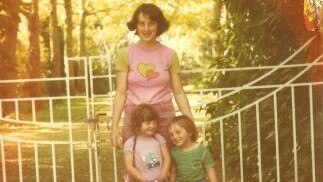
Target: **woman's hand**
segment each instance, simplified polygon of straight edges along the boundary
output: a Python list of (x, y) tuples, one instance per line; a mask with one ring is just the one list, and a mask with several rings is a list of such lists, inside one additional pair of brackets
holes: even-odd
[(127, 89), (127, 72), (119, 72), (117, 73), (116, 82), (116, 93), (113, 105), (112, 116), (111, 135), (111, 142), (113, 146), (117, 146), (117, 145), (121, 144), (121, 139), (119, 135), (118, 125), (120, 118), (125, 106), (126, 97)]
[(181, 79), (179, 74), (177, 73), (172, 73), (171, 71), (170, 75), (171, 85), (173, 94), (176, 102), (178, 106), (182, 113), (183, 114), (187, 116), (194, 121), (190, 106), (186, 95), (182, 87)]
[(111, 140), (112, 146), (120, 146), (121, 144), (121, 139), (119, 133), (119, 131), (117, 127), (112, 127), (111, 130)]

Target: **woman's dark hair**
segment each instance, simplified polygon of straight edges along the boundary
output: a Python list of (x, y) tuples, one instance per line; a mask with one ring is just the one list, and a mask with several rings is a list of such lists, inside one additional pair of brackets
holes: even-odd
[(139, 104), (132, 110), (130, 118), (130, 124), (131, 130), (133, 134), (137, 134), (138, 133), (143, 122), (147, 121), (151, 121), (155, 120), (157, 123), (159, 118), (158, 112), (150, 105), (148, 104)]
[(132, 18), (127, 24), (128, 29), (132, 31), (135, 30), (136, 30), (137, 27), (139, 14), (142, 13), (145, 15), (146, 15), (152, 20), (157, 22), (158, 29), (157, 32), (157, 36), (158, 36), (165, 32), (169, 29), (169, 23), (163, 14), (159, 7), (151, 3), (143, 3), (137, 8), (133, 14)]

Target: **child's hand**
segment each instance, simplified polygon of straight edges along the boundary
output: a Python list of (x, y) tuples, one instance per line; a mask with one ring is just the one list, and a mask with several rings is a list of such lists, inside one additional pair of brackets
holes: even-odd
[(154, 180), (144, 181), (145, 182), (168, 182), (168, 180), (166, 179), (158, 179)]
[(140, 181), (141, 182), (145, 182), (150, 181), (145, 178), (146, 177), (141, 176)]
[(163, 173), (163, 172), (159, 175), (158, 180), (158, 181), (162, 182), (164, 180), (168, 179), (168, 173)]

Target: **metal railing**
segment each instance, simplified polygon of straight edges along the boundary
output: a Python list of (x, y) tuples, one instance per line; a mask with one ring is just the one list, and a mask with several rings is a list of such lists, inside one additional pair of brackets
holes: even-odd
[[(111, 116), (112, 99), (114, 94), (114, 73), (112, 64), (109, 56), (96, 56), (94, 57), (72, 58), (65, 58), (65, 72), (67, 76), (63, 78), (50, 78), (7, 80), (1, 80), (0, 85), (8, 83), (46, 82), (59, 81), (66, 86), (66, 91), (63, 96), (28, 98), (12, 98), (0, 99), (0, 144), (1, 162), (0, 179), (5, 182), (10, 181), (105, 181), (122, 181), (123, 167), (122, 163), (121, 150), (111, 146), (108, 138), (109, 132), (105, 123), (98, 125), (109, 118), (90, 120), (95, 122), (95, 127), (85, 123), (91, 118), (96, 118), (97, 114), (104, 112), (107, 117)], [(317, 172), (317, 169), (322, 169), (321, 161), (317, 161), (318, 155), (316, 146), (317, 138), (315, 123), (319, 122), (315, 116), (316, 109), (313, 103), (315, 99), (313, 88), (323, 87), (323, 81), (300, 83), (294, 82), (313, 67), (323, 66), (321, 55), (311, 63), (293, 64), (286, 64), (295, 56), (311, 43), (312, 38), (291, 56), (278, 65), (258, 67), (238, 68), (225, 68), (211, 71), (216, 72), (226, 72), (264, 70), (269, 70), (256, 79), (244, 85), (232, 87), (185, 90), (191, 96), (197, 96), (202, 99), (193, 104), (193, 109), (229, 98), (242, 91), (266, 90), (267, 93), (239, 108), (210, 120), (196, 122), (201, 130), (201, 140), (205, 141), (208, 137), (206, 131), (211, 128), (219, 138), (217, 149), (219, 154), (218, 165), (218, 170), (221, 181), (263, 181), (270, 178), (274, 181), (284, 181), (288, 177), (292, 177), (291, 181), (303, 181), (303, 167), (310, 171), (309, 180), (315, 182), (323, 179)], [(288, 131), (283, 131), (292, 136), (290, 148), (282, 147), (281, 138), (281, 123), (286, 122), (279, 119), (279, 93), (289, 91), (292, 128)], [(299, 127), (304, 127), (296, 117), (297, 97), (303, 97), (307, 98), (309, 118), (308, 129), (308, 141), (310, 149), (306, 156), (301, 151), (298, 136)], [(254, 85), (259, 81), (275, 73), (279, 68), (302, 68), (299, 72), (285, 83), (266, 85)], [(253, 144), (256, 148), (256, 156), (248, 156), (244, 137), (246, 133), (247, 122), (243, 116), (251, 110), (254, 112), (255, 123), (255, 140)], [(272, 119), (272, 127), (265, 133), (272, 133), (264, 138), (261, 108), (267, 100), (271, 100), (270, 104)], [(73, 61), (81, 64), (84, 71), (81, 76), (70, 76), (69, 63)], [(226, 139), (232, 128), (228, 129), (229, 124), (236, 127), (234, 131), (237, 136), (229, 153)], [(83, 81), (84, 93), (72, 94), (70, 83), (74, 81)], [(95, 83), (101, 79), (105, 79), (107, 83), (107, 89), (97, 93)], [(282, 163), (281, 151), (291, 151), (292, 157), (288, 164)], [(107, 74), (96, 74), (94, 65), (103, 64), (107, 70)], [(14, 111), (9, 115), (4, 115), (1, 109), (9, 105), (14, 105)], [(269, 152), (265, 150), (267, 144), (265, 140), (271, 140), (274, 150), (270, 156), (266, 156)], [(229, 162), (233, 156), (237, 156), (237, 168), (233, 172)], [(250, 177), (247, 172), (253, 164), (257, 169), (253, 169), (255, 176)], [(293, 171), (287, 175), (283, 172), (284, 166), (292, 167)], [(306, 95), (298, 95), (298, 88), (306, 89)], [(299, 162), (300, 157), (308, 158), (307, 162)], [(199, 72), (201, 70), (190, 70), (183, 73)], [(40, 109), (36, 106), (39, 102), (44, 106)], [(268, 164), (268, 157), (276, 162)], [(248, 161), (257, 161), (249, 165)], [(269, 168), (271, 177), (267, 177)]]

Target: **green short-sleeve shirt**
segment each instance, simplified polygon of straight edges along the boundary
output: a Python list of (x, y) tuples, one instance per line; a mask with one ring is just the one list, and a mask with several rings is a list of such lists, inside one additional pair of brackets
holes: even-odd
[(195, 149), (188, 151), (183, 151), (179, 148), (174, 146), (171, 150), (171, 155), (173, 164), (176, 166), (177, 175), (176, 176), (176, 181), (179, 182), (195, 182), (200, 180), (206, 178), (206, 173), (205, 169), (212, 167), (215, 165), (209, 150), (208, 148), (199, 144)]

